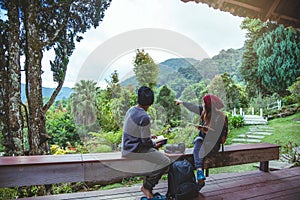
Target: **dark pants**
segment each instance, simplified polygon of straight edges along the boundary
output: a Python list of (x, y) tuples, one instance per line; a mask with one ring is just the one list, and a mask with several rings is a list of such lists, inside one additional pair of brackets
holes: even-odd
[(151, 149), (146, 149), (142, 150), (138, 153), (131, 153), (126, 156), (130, 158), (135, 159), (141, 160), (140, 166), (137, 166), (143, 168), (144, 173), (143, 185), (146, 189), (150, 190), (154, 189), (153, 188), (158, 182), (164, 173), (168, 170), (170, 163), (171, 163), (169, 158), (162, 153), (157, 150), (153, 148), (149, 148)]

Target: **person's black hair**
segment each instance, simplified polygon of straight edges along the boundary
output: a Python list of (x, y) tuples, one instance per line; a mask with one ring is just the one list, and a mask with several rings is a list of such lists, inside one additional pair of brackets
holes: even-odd
[(138, 90), (138, 98), (137, 100), (139, 105), (145, 106), (149, 106), (153, 104), (154, 100), (154, 93), (151, 89), (151, 88), (145, 86), (141, 86)]

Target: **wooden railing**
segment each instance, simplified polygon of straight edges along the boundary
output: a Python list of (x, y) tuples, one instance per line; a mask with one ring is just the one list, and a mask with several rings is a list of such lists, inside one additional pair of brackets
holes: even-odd
[[(81, 154), (51, 155), (23, 156), (7, 157), (0, 157), (0, 187), (7, 187), (24, 186), (50, 184), (66, 182), (78, 182), (99, 181), (108, 183), (123, 178), (144, 175), (133, 170), (141, 164), (142, 160), (133, 160), (121, 157), (121, 152), (113, 153)], [(261, 143), (259, 144), (253, 144), (231, 145), (225, 146), (224, 152), (220, 152), (214, 156), (205, 160), (204, 168), (206, 169), (218, 167), (243, 164), (247, 163), (260, 162), (260, 169), (263, 171), (268, 171), (268, 161), (279, 159), (279, 146), (273, 144)], [(186, 159), (193, 162), (192, 149), (187, 149), (185, 154), (167, 154), (173, 161), (182, 158)], [(121, 165), (122, 170), (119, 169)]]

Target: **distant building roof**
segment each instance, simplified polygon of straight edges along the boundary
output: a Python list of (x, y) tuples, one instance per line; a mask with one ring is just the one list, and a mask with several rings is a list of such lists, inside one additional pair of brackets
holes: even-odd
[(292, 26), (300, 30), (300, 0), (180, 0), (186, 2), (193, 1), (197, 3), (204, 3), (215, 9), (219, 9), (222, 11), (229, 12), (236, 16), (254, 18), (258, 18), (264, 21), (270, 20), (282, 24), (286, 26)]

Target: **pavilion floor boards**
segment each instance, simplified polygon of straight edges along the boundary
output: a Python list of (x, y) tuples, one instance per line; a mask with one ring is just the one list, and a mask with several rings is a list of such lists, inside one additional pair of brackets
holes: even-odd
[[(218, 200), (225, 199), (232, 200), (249, 199), (253, 200), (270, 199), (275, 200), (279, 199), (286, 200), (295, 200), (300, 199), (300, 167), (295, 167), (295, 168), (272, 171), (268, 173), (257, 170), (248, 172), (238, 173), (212, 174), (207, 178), (205, 187), (201, 189), (198, 200)], [(126, 187), (108, 190), (85, 192), (83, 192), (46, 196), (28, 198), (26, 199), (47, 200), (51, 200), (74, 199), (78, 200), (82, 199), (93, 200), (138, 200), (144, 195), (140, 191), (141, 185), (135, 185), (130, 187)], [(160, 181), (160, 183), (155, 187), (153, 192), (159, 192), (162, 194), (166, 194), (167, 190), (167, 181)]]

